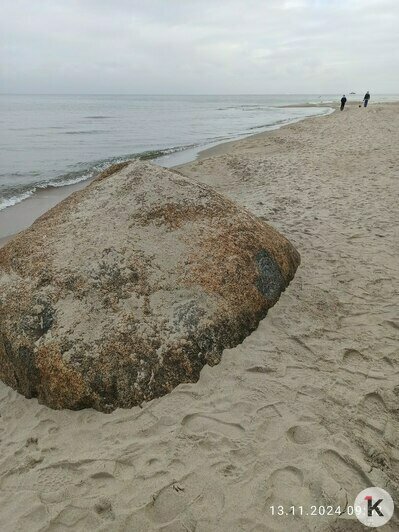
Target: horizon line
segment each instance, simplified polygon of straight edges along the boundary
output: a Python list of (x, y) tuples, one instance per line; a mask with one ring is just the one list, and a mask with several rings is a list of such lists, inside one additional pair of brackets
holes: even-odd
[[(132, 93), (86, 92), (39, 92), (0, 92), (0, 96), (314, 96), (318, 95), (323, 96), (329, 96), (346, 93), (341, 91), (335, 92), (304, 92), (258, 93), (150, 93)], [(399, 93), (381, 92), (374, 92), (374, 94), (389, 95), (399, 94)], [(356, 92), (354, 91), (348, 92), (347, 90), (346, 94), (351, 95), (361, 94), (365, 91)]]

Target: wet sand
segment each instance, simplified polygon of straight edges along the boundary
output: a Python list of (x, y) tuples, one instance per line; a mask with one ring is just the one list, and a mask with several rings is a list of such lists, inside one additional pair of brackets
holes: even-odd
[(31, 225), (33, 221), (71, 194), (87, 186), (91, 180), (87, 180), (76, 184), (63, 187), (55, 187), (49, 188), (39, 191), (29, 198), (14, 206), (0, 211), (0, 247), (8, 240), (17, 233)]

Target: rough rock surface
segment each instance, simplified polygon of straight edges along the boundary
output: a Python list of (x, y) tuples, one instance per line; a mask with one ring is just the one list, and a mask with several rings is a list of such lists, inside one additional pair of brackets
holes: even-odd
[(91, 407), (104, 411), (133, 406), (167, 393), (180, 383), (197, 381), (202, 366), (218, 364), (224, 348), (236, 346), (254, 329), (291, 280), (299, 263), (299, 255), (289, 242), (273, 229), (207, 186), (148, 163), (133, 162), (123, 164), (101, 175), (85, 189), (72, 195), (40, 218), (29, 228), (0, 250), (0, 379), (28, 397), (38, 397), (39, 401), (51, 407), (76, 409)]

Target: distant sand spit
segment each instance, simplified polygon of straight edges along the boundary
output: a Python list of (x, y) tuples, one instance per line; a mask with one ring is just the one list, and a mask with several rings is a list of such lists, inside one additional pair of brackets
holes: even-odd
[[(130, 410), (118, 410), (108, 415), (91, 410), (73, 411), (52, 411), (0, 384), (0, 521), (4, 530), (56, 531), (72, 530), (197, 532), (294, 530), (307, 531), (363, 531), (363, 525), (343, 511), (361, 490), (371, 485), (385, 488), (397, 502), (399, 493), (399, 391), (398, 250), (399, 104), (373, 104), (366, 110), (355, 105), (327, 117), (311, 119), (271, 132), (221, 146), (178, 171), (211, 185), (281, 231), (301, 253), (302, 263), (290, 287), (252, 335), (236, 348), (224, 352), (221, 364), (203, 369), (198, 383), (179, 385), (171, 394)], [(309, 515), (312, 507), (341, 506), (342, 516), (271, 516), (271, 505), (302, 506)], [(383, 530), (398, 530), (398, 514)]]

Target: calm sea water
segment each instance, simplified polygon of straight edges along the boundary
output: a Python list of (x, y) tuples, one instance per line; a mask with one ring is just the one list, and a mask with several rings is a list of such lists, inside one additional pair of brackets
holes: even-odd
[[(338, 95), (329, 95), (217, 96), (49, 95), (0, 95), (0, 211), (28, 197), (38, 189), (50, 186), (62, 186), (86, 179), (113, 163), (137, 156), (152, 158), (243, 136), (264, 130), (282, 123), (329, 112), (329, 108), (279, 108), (275, 106), (308, 102), (326, 102), (337, 101)], [(161, 164), (168, 165), (168, 158), (162, 157)]]

